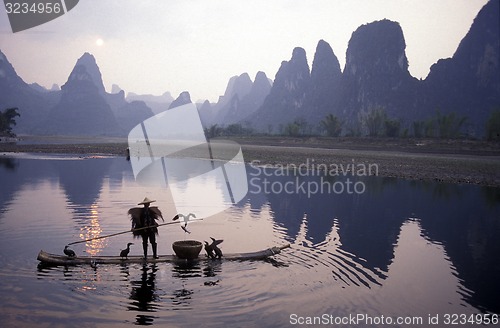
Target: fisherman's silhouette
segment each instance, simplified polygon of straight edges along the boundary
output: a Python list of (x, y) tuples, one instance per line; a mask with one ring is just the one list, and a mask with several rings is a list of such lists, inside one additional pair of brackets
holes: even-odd
[[(151, 244), (153, 252), (153, 258), (158, 259), (157, 250), (156, 236), (158, 233), (158, 224), (156, 221), (160, 218), (163, 220), (162, 214), (158, 207), (151, 207), (150, 204), (155, 201), (146, 197), (142, 202), (138, 203), (138, 205), (144, 205), (143, 209), (138, 207), (129, 209), (128, 213), (131, 217), (133, 233), (134, 237), (142, 236), (143, 245), (144, 259), (147, 259), (148, 245), (148, 239)], [(147, 228), (140, 230), (136, 229)]]

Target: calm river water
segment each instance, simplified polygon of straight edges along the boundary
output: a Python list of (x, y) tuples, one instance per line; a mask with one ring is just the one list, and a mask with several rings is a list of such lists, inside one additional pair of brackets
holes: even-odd
[[(352, 188), (357, 181), (357, 192), (348, 192), (346, 177), (328, 178), (330, 185), (337, 183), (335, 191), (307, 193), (299, 185), (304, 182), (311, 186), (320, 186), (325, 177), (301, 174), (275, 175), (268, 169), (248, 167), (249, 192), (243, 201), (221, 213), (189, 225), (190, 236), (177, 225), (160, 227), (159, 254), (172, 254), (171, 242), (184, 239), (208, 240), (211, 236), (224, 240), (220, 247), (225, 253), (254, 251), (290, 242), (291, 247), (272, 260), (236, 262), (203, 261), (193, 265), (165, 263), (59, 267), (39, 267), (36, 258), (40, 249), (60, 254), (67, 243), (131, 229), (127, 211), (145, 197), (154, 198), (168, 221), (175, 213), (164, 190), (147, 188), (136, 183), (129, 162), (119, 157), (87, 158), (20, 154), (13, 157), (0, 156), (0, 327), (120, 327), (138, 324), (178, 327), (284, 327), (310, 320), (338, 320), (355, 316), (363, 321), (335, 326), (426, 326), (430, 318), (438, 318), (441, 327), (447, 315), (500, 314), (500, 189), (466, 185), (453, 185), (373, 177), (351, 178)], [(141, 255), (141, 242), (128, 233), (114, 237), (74, 245), (73, 249), (80, 255), (118, 255), (128, 242), (135, 242), (130, 254)], [(417, 320), (414, 325), (388, 325), (386, 320)]]

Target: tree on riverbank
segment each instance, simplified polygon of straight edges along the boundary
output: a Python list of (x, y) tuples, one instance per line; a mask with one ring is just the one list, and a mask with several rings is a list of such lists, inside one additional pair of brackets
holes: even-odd
[(368, 136), (373, 137), (384, 136), (394, 138), (399, 137), (401, 128), (401, 123), (399, 119), (392, 119), (388, 117), (384, 108), (382, 107), (376, 107), (361, 117), (361, 122), (366, 128), (368, 132)]
[(284, 134), (288, 136), (296, 137), (306, 135), (311, 135), (311, 128), (307, 121), (303, 118), (300, 117), (295, 119), (292, 123), (287, 124), (284, 128)]
[(12, 127), (17, 124), (15, 120), (16, 116), (21, 116), (18, 112), (18, 108), (13, 107), (15, 108), (10, 108), (3, 110), (5, 111), (0, 112), (0, 136), (4, 136), (15, 137), (15, 133), (12, 132)]
[(461, 130), (468, 118), (460, 115), (454, 112), (447, 114), (441, 114), (440, 111), (437, 111), (436, 116), (436, 121), (440, 139), (441, 138), (445, 138), (449, 139), (454, 138), (459, 138), (460, 136)]
[(384, 122), (385, 132), (385, 136), (392, 138), (400, 137), (401, 123), (399, 120), (395, 119), (386, 119)]
[(388, 119), (385, 111), (383, 107), (378, 107), (373, 109), (366, 114), (361, 117), (361, 122), (366, 128), (368, 132), (368, 136), (371, 137), (382, 136), (384, 127), (384, 122)]
[(467, 122), (467, 117), (458, 114), (454, 112), (443, 114), (438, 110), (434, 116), (424, 121), (414, 121), (412, 125), (414, 137), (419, 138), (425, 137), (430, 138), (452, 139), (456, 139), (461, 137), (462, 130)]
[(341, 134), (343, 122), (336, 116), (332, 114), (328, 114), (320, 123), (321, 129), (326, 132), (326, 135), (330, 137), (337, 137)]

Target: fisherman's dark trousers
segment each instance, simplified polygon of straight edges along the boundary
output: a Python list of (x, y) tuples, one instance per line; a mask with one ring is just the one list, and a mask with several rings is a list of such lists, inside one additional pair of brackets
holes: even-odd
[(148, 243), (148, 239), (152, 246), (153, 253), (153, 257), (157, 258), (157, 249), (156, 236), (154, 232), (147, 232), (149, 231), (145, 232), (141, 235), (143, 240), (143, 247), (144, 255), (145, 259), (147, 257)]

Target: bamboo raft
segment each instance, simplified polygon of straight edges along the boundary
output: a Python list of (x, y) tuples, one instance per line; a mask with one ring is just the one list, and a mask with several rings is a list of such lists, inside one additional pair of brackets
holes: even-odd
[[(173, 262), (186, 262), (211, 261), (204, 254), (195, 259), (191, 260), (180, 259), (175, 255), (161, 255), (156, 259), (151, 256), (146, 259), (142, 256), (129, 256), (123, 259), (119, 256), (83, 256), (69, 257), (65, 255), (52, 254), (41, 250), (38, 255), (37, 260), (46, 265), (63, 265), (67, 266), (72, 265), (76, 265), (89, 264), (93, 265), (98, 264), (112, 264), (135, 263), (150, 263)], [(280, 253), (284, 249), (290, 247), (290, 243), (285, 245), (272, 247), (260, 251), (245, 253), (231, 253), (223, 255), (222, 260), (236, 261), (253, 260), (261, 260)]]

